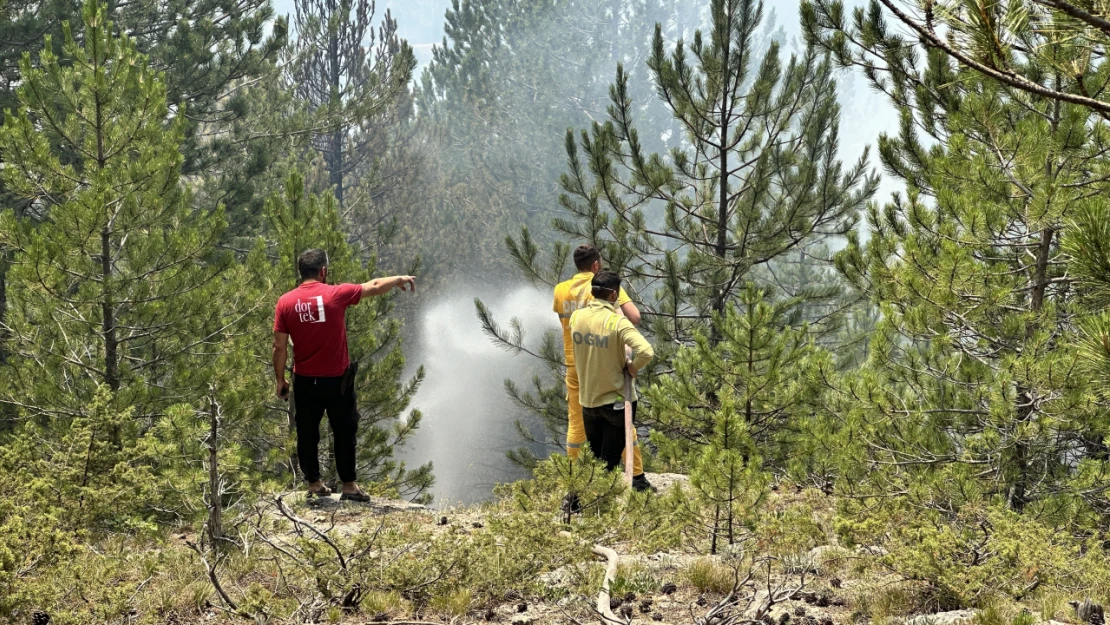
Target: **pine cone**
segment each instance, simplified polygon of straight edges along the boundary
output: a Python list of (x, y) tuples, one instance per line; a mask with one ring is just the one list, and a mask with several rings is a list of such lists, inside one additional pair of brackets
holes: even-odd
[(36, 611), (32, 613), (31, 621), (32, 625), (49, 625), (51, 618), (46, 612), (42, 611)]
[(794, 616), (799, 617), (803, 617), (806, 615), (806, 611), (805, 607), (799, 606), (794, 609)]

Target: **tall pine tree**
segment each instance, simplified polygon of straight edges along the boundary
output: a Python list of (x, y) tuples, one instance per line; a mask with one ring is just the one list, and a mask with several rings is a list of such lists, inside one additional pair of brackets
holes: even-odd
[[(880, 154), (887, 169), (906, 182), (907, 192), (869, 210), (869, 241), (854, 239), (838, 259), (838, 268), (879, 306), (882, 315), (870, 347), (868, 365), (829, 397), (831, 421), (815, 420), (815, 435), (839, 431), (845, 484), (878, 496), (898, 496), (923, 508), (951, 513), (973, 502), (997, 502), (1016, 510), (1050, 511), (1072, 521), (1076, 511), (1096, 506), (1106, 483), (1105, 476), (1105, 407), (1092, 401), (1092, 389), (1072, 347), (1078, 306), (1061, 243), (1071, 218), (1106, 190), (1100, 171), (1107, 156), (1107, 126), (1087, 108), (1029, 95), (972, 70), (956, 66), (944, 51), (930, 48), (922, 59), (917, 46), (886, 30), (880, 12), (858, 13), (854, 27), (832, 20), (809, 2), (804, 9), (810, 39), (833, 50), (842, 63), (862, 65), (876, 88), (887, 93), (903, 115), (900, 133), (880, 139)], [(1060, 83), (1061, 75), (1031, 56), (1025, 71), (1048, 89)], [(1064, 63), (1075, 47), (1055, 47), (1055, 62)]]

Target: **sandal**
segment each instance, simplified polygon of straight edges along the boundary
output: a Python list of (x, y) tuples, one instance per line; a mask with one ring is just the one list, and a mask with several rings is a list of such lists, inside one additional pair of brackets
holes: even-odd
[(319, 497), (328, 497), (333, 493), (327, 486), (323, 486), (317, 490), (312, 490), (310, 489), (307, 491), (306, 498)]
[(361, 492), (349, 493), (342, 493), (339, 500), (343, 501), (368, 502), (371, 500), (370, 496), (360, 491)]

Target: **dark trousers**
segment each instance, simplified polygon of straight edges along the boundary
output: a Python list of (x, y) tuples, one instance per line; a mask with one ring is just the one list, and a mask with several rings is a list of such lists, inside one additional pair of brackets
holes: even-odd
[[(606, 464), (607, 469), (611, 470), (619, 466), (622, 461), (622, 452), (625, 446), (624, 409), (613, 409), (610, 405), (595, 408), (583, 407), (583, 422), (587, 440), (592, 452)], [(633, 417), (634, 419), (638, 402), (632, 402)]]
[(346, 394), (342, 392), (344, 377), (320, 378), (294, 376), (294, 396), (298, 459), (304, 478), (311, 483), (320, 479), (318, 448), (320, 435), (319, 428), (322, 417), (326, 411), (333, 434), (333, 450), (338, 476), (344, 482), (352, 482), (356, 480), (355, 455), (358, 414), (355, 408), (355, 397), (352, 383)]

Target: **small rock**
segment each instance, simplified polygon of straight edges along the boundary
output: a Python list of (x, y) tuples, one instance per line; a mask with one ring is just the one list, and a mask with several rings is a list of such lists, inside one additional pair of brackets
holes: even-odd
[(616, 610), (622, 606), (623, 600), (617, 597), (611, 597), (609, 604), (611, 610)]
[(699, 596), (696, 602), (697, 605), (703, 607), (707, 605), (708, 601), (704, 595), (699, 595)]
[(806, 611), (805, 607), (799, 606), (794, 609), (794, 616), (799, 617), (803, 617), (806, 615)]
[(652, 620), (658, 622), (663, 620), (663, 615), (657, 612), (656, 612), (651, 615)]
[(953, 611), (945, 612), (935, 614), (918, 616), (907, 620), (904, 625), (956, 625), (960, 623), (970, 623), (975, 619), (976, 611), (972, 610), (957, 610)]
[(663, 585), (661, 589), (662, 594), (667, 595), (672, 595), (677, 591), (677, 587), (674, 583), (668, 582)]
[(441, 516), (439, 519), (437, 524), (440, 526), (446, 526), (448, 523), (448, 518), (445, 516)]
[(842, 586), (842, 581), (838, 578), (832, 578), (829, 583), (832, 588), (836, 589), (840, 589)]
[(516, 607), (517, 612), (519, 613), (523, 613), (527, 611), (528, 609), (528, 604), (525, 602), (520, 602)]

